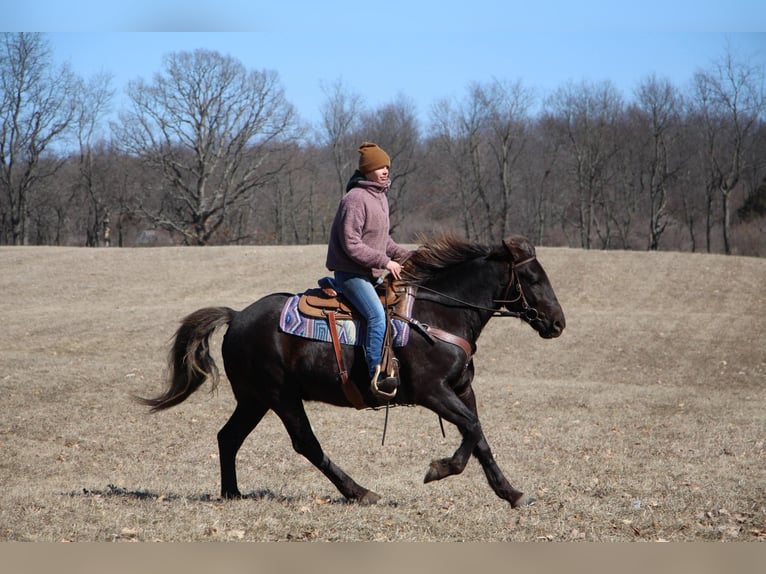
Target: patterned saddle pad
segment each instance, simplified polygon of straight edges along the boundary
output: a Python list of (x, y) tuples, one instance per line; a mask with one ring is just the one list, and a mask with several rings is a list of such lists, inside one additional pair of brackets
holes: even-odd
[[(298, 310), (298, 303), (302, 294), (297, 294), (288, 298), (281, 311), (279, 327), (282, 332), (318, 341), (332, 342), (328, 320), (324, 318), (309, 317)], [(364, 345), (366, 326), (364, 320), (354, 319), (336, 320), (339, 340), (341, 344), (352, 345)], [(392, 319), (393, 347), (402, 347), (406, 345), (409, 339), (410, 325), (404, 321)]]

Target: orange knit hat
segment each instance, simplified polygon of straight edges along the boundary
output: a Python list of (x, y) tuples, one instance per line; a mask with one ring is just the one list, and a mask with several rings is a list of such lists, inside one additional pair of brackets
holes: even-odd
[(389, 155), (374, 143), (370, 142), (364, 142), (358, 149), (360, 154), (358, 167), (360, 172), (365, 175), (383, 167), (390, 167), (390, 159)]

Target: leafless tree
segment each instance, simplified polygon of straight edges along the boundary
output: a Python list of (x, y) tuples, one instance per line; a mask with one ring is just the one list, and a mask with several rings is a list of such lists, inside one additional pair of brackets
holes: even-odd
[(529, 234), (534, 240), (536, 245), (546, 245), (549, 227), (553, 226), (555, 222), (551, 221), (552, 207), (561, 212), (563, 202), (557, 199), (554, 194), (557, 185), (561, 185), (561, 177), (557, 169), (564, 143), (560, 130), (556, 129), (556, 120), (543, 114), (536, 123), (531, 135), (532, 146), (526, 152), (527, 164), (522, 171), (526, 181), (531, 205), (529, 211)]
[(157, 225), (181, 234), (186, 242), (201, 245), (209, 243), (226, 220), (229, 212), (239, 206), (246, 206), (255, 192), (268, 184), (283, 167), (282, 163), (265, 161), (277, 156), (282, 145), (289, 145), (299, 136), (297, 118), (294, 108), (286, 99), (276, 71), (249, 71), (237, 60), (214, 51), (199, 49), (192, 52), (173, 52), (165, 58), (164, 70), (149, 84), (140, 79), (130, 83), (128, 91), (132, 109), (120, 114), (120, 121), (113, 129), (125, 151), (141, 158), (147, 166), (157, 169), (162, 175), (166, 200), (158, 209), (145, 209), (146, 214)]
[[(449, 155), (443, 160), (450, 163), (445, 168), (456, 172), (449, 188), (457, 184), (461, 200), (465, 227), (472, 235), (482, 239), (498, 240), (509, 233), (510, 218), (514, 210), (511, 199), (512, 191), (521, 176), (514, 172), (528, 137), (529, 111), (533, 100), (531, 91), (523, 87), (520, 82), (506, 83), (495, 80), (486, 84), (475, 83), (470, 86), (465, 97), (458, 102), (442, 101), (432, 111), (432, 132), (442, 150), (449, 150)], [(472, 213), (476, 207), (480, 213)]]
[(512, 192), (520, 180), (519, 163), (528, 141), (531, 121), (530, 110), (535, 100), (533, 92), (518, 80), (512, 83), (495, 80), (481, 87), (477, 95), (483, 102), (489, 147), (491, 151), (498, 177), (498, 203), (497, 207), (498, 237), (506, 237), (511, 233), (511, 214), (517, 210), (513, 205)]
[(497, 172), (491, 164), (492, 151), (490, 145), (488, 119), (491, 115), (489, 107), (493, 104), (486, 95), (484, 86), (479, 83), (474, 83), (469, 88), (467, 96), (457, 110), (457, 120), (465, 142), (469, 167), (471, 190), (477, 198), (484, 214), (484, 224), (481, 233), (481, 239), (497, 240), (502, 238), (497, 231), (499, 218), (497, 214), (496, 197), (494, 186)]
[(611, 240), (610, 224), (611, 220), (610, 210), (614, 208), (606, 192), (609, 181), (612, 160), (617, 150), (614, 131), (623, 108), (622, 99), (612, 83), (607, 81), (596, 85), (585, 81), (578, 84), (571, 83), (557, 90), (547, 101), (548, 112), (556, 118), (566, 138), (569, 159), (568, 168), (576, 194), (576, 223), (582, 248), (590, 248), (595, 237), (600, 238), (602, 246), (608, 248)]
[(355, 153), (356, 147), (362, 142), (358, 141), (362, 125), (361, 117), (364, 112), (364, 103), (362, 97), (351, 92), (342, 81), (338, 80), (334, 83), (323, 88), (327, 98), (321, 106), (321, 113), (320, 140), (329, 151), (337, 183), (338, 196), (343, 197), (349, 177), (353, 172), (357, 162)]
[(480, 217), (475, 212), (485, 184), (480, 168), (480, 159), (482, 155), (481, 120), (479, 113), (475, 106), (477, 100), (469, 98), (465, 105), (459, 105), (447, 99), (437, 101), (431, 110), (430, 131), (427, 158), (436, 168), (431, 170), (434, 178), (430, 189), (445, 192), (443, 199), (454, 204), (454, 211), (458, 217), (465, 236), (470, 239), (486, 239), (489, 233), (489, 215), (485, 213)]
[(651, 251), (659, 249), (660, 239), (668, 224), (670, 216), (668, 201), (669, 187), (681, 165), (674, 157), (674, 147), (679, 144), (683, 103), (681, 96), (669, 80), (651, 76), (640, 83), (636, 91), (636, 103), (631, 107), (632, 115), (636, 118), (637, 142), (639, 149), (632, 161), (638, 164), (638, 178), (641, 189), (645, 191), (648, 199), (648, 246)]
[(759, 121), (766, 110), (766, 95), (763, 90), (766, 77), (763, 66), (758, 66), (737, 60), (729, 48), (723, 58), (708, 71), (699, 71), (694, 78), (696, 108), (702, 123), (704, 142), (704, 163), (706, 167), (708, 200), (707, 248), (711, 249), (710, 233), (712, 228), (712, 195), (719, 192), (722, 202), (722, 229), (725, 254), (731, 253), (731, 217), (730, 196), (740, 182), (747, 168), (748, 148), (753, 145), (752, 139), (758, 128)]
[[(284, 150), (283, 154), (270, 160), (280, 162), (283, 166), (270, 187), (271, 193), (250, 210), (254, 216), (258, 210), (266, 225), (257, 227), (271, 230), (271, 243), (284, 244), (302, 244), (311, 243), (314, 238), (315, 227), (321, 219), (322, 210), (317, 204), (317, 183), (314, 174), (314, 162), (310, 161), (306, 153), (297, 143), (294, 147)], [(326, 197), (336, 200), (335, 192), (330, 193), (323, 189)]]
[(63, 157), (57, 158), (52, 148), (66, 136), (75, 116), (75, 77), (67, 67), (54, 68), (49, 47), (41, 33), (3, 33), (0, 37), (0, 190), (5, 200), (5, 220), (10, 230), (2, 232), (6, 239), (17, 245), (28, 243), (30, 198), (40, 187), (44, 181), (58, 172), (64, 162)]
[(77, 184), (84, 204), (89, 205), (89, 210), (86, 229), (86, 246), (96, 246), (110, 243), (110, 217), (106, 197), (106, 189), (97, 183), (94, 163), (97, 157), (103, 157), (103, 154), (94, 155), (94, 147), (101, 122), (108, 111), (114, 93), (110, 86), (111, 74), (103, 72), (93, 76), (89, 81), (77, 81), (76, 115), (73, 124), (79, 149), (78, 168), (79, 176)]

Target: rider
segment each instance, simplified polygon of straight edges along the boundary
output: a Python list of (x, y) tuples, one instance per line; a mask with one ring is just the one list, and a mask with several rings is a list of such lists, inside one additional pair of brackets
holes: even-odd
[(336, 284), (344, 295), (366, 320), (367, 325), (364, 349), (372, 388), (382, 390), (385, 396), (393, 396), (398, 382), (392, 378), (387, 380), (381, 370), (382, 350), (386, 327), (385, 311), (375, 290), (375, 286), (381, 283), (386, 270), (396, 279), (400, 278), (402, 262), (410, 252), (392, 240), (389, 230), (389, 206), (388, 202), (390, 158), (388, 154), (374, 143), (364, 141), (358, 149), (359, 159), (358, 168), (351, 177), (346, 187), (346, 193), (340, 202), (331, 228), (326, 261), (327, 268), (333, 272)]

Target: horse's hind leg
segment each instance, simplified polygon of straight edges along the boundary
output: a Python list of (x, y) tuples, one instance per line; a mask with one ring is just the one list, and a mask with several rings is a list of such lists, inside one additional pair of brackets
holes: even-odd
[(221, 498), (240, 498), (241, 494), (237, 486), (236, 465), (236, 454), (247, 436), (257, 425), (269, 409), (258, 402), (252, 401), (247, 403), (238, 402), (237, 407), (225, 425), (221, 429), (218, 434), (219, 455), (221, 472)]
[(301, 400), (291, 401), (289, 405), (273, 406), (274, 410), (280, 418), (289, 434), (295, 451), (302, 455), (319, 469), (336, 487), (345, 498), (365, 504), (374, 504), (380, 499), (379, 495), (359, 485), (329, 459), (324, 453), (312, 429)]

